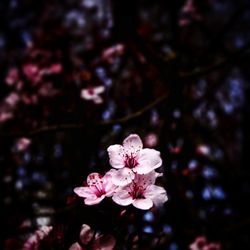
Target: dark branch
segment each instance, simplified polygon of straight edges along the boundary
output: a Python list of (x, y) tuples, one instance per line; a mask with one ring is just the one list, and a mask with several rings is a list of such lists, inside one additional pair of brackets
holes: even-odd
[[(46, 133), (63, 130), (82, 129), (87, 124), (76, 124), (72, 123), (74, 124), (60, 124), (48, 126), (46, 126), (33, 130), (29, 132), (25, 131), (21, 132), (6, 133), (2, 133), (1, 132), (0, 137), (9, 137), (24, 136), (31, 137), (39, 134)], [(167, 94), (161, 96), (141, 109), (129, 115), (116, 119), (103, 122), (99, 122), (95, 125), (100, 126), (108, 126), (119, 123), (125, 123), (138, 117), (142, 115), (161, 102), (167, 98)]]

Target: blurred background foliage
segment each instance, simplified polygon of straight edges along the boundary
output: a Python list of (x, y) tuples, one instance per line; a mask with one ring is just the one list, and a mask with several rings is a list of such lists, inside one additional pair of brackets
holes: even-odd
[[(3, 216), (2, 249), (20, 249), (26, 236), (42, 225), (52, 225), (54, 230), (44, 249), (67, 249), (78, 237), (81, 224), (87, 223), (97, 230), (114, 234), (117, 240), (117, 249), (187, 249), (197, 236), (202, 235), (222, 244), (222, 249), (250, 249), (249, 234), (249, 163), (248, 150), (249, 146), (250, 14), (249, 0), (206, 0), (202, 1), (130, 0), (39, 0), (1, 0), (0, 5), (0, 138), (0, 155)], [(93, 207), (86, 206), (73, 193), (73, 188), (82, 184), (90, 172), (104, 173), (110, 168), (106, 148), (112, 144), (120, 144), (129, 133), (137, 133), (143, 140), (145, 146), (159, 150), (163, 159), (161, 170), (165, 173), (160, 182), (168, 191), (169, 200), (162, 209), (136, 213), (127, 222), (125, 231), (116, 231), (115, 224), (122, 208), (108, 201)], [(93, 101), (84, 99), (81, 94), (83, 89), (92, 90), (97, 86), (104, 86), (104, 92), (100, 94), (103, 103), (97, 104)]]

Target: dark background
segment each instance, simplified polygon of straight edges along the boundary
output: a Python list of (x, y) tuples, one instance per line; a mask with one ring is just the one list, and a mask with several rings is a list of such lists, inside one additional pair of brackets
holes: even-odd
[[(222, 243), (222, 249), (250, 249), (249, 234), (249, 149), (250, 11), (250, 3), (246, 0), (213, 0), (193, 1), (193, 8), (187, 9), (187, 1), (143, 0), (64, 0), (60, 1), (0, 0), (0, 161), (3, 214), (1, 235), (3, 249), (21, 249), (27, 235), (42, 225), (53, 225), (52, 237), (46, 243), (44, 249), (67, 249), (78, 237), (81, 223), (88, 223), (97, 230), (114, 234), (118, 241), (117, 249), (131, 249), (133, 236), (140, 235), (137, 249), (188, 249), (189, 244), (199, 235), (206, 235), (209, 240)], [(161, 152), (164, 176), (160, 181), (167, 191), (169, 200), (162, 209), (154, 209), (145, 216), (143, 211), (137, 215), (138, 220), (129, 220), (121, 233), (115, 230), (116, 217), (122, 208), (109, 201), (89, 208), (73, 194), (73, 188), (81, 185), (91, 171), (103, 173), (110, 169), (106, 148), (112, 144), (121, 144), (124, 138), (131, 133), (138, 133), (147, 147), (149, 134), (157, 140), (151, 146)], [(102, 105), (81, 98), (80, 93), (83, 88), (105, 85)], [(35, 65), (40, 73), (56, 64), (63, 68), (60, 72), (43, 74), (37, 81), (26, 76), (24, 70), (24, 65)], [(29, 138), (32, 142), (27, 149), (18, 150), (17, 143), (21, 137)], [(9, 85), (6, 78), (13, 67), (18, 73), (15, 83)], [(19, 99), (14, 103), (9, 103), (7, 98), (14, 93)], [(117, 50), (117, 44), (121, 44), (123, 49)], [(155, 245), (155, 239), (162, 239)], [(107, 48), (112, 51), (107, 55)]]

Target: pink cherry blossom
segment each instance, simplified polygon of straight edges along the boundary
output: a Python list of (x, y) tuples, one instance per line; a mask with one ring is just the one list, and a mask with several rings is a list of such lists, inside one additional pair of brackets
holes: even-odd
[(109, 197), (112, 196), (116, 188), (116, 186), (112, 183), (111, 179), (112, 179), (113, 170), (109, 170), (103, 177), (100, 174), (96, 173), (91, 173), (87, 178), (87, 186), (81, 187), (75, 187), (74, 192), (79, 196), (85, 198), (84, 201), (86, 205), (94, 205), (100, 203), (105, 197)]
[(81, 90), (81, 98), (85, 99), (86, 100), (92, 101), (97, 104), (99, 104), (103, 102), (103, 100), (100, 96), (100, 94), (104, 92), (105, 89), (104, 86), (98, 86), (96, 87), (91, 87), (84, 89)]
[(195, 240), (189, 247), (190, 250), (219, 250), (221, 249), (221, 245), (219, 243), (215, 242), (209, 242), (205, 236), (198, 236)]
[(21, 152), (22, 151), (26, 150), (31, 143), (31, 140), (27, 138), (23, 137), (19, 139), (18, 139), (15, 146), (16, 146), (17, 151)]
[(204, 236), (200, 236), (195, 239), (195, 240), (189, 247), (190, 250), (199, 250), (201, 249), (206, 245), (207, 241), (206, 237)]
[(158, 143), (158, 136), (154, 133), (153, 132), (148, 134), (147, 134), (144, 139), (144, 143), (146, 146), (151, 148), (156, 146)]
[(211, 152), (211, 150), (209, 146), (202, 144), (201, 144), (197, 146), (196, 150), (197, 154), (203, 155), (206, 156), (210, 154)]
[(143, 145), (141, 140), (139, 136), (135, 134), (131, 134), (123, 141), (123, 145), (117, 145), (119, 144), (109, 146), (107, 150), (109, 155), (111, 167), (120, 169), (113, 174), (113, 181), (115, 185), (126, 185), (130, 183), (135, 177), (135, 173), (142, 174), (146, 174), (157, 168), (161, 166), (162, 162), (160, 155), (160, 152), (153, 149), (145, 148), (143, 150)]
[(94, 250), (113, 250), (115, 246), (116, 242), (115, 238), (111, 235), (104, 235), (96, 233), (86, 224), (83, 224), (81, 228), (80, 235), (79, 237), (80, 243), (76, 242), (71, 245), (69, 249), (70, 250), (87, 250), (85, 249)]
[(35, 84), (36, 85), (41, 79), (40, 70), (38, 66), (34, 64), (25, 64), (22, 69), (24, 74), (27, 78), (27, 79), (31, 81), (31, 83)]
[(197, 12), (196, 7), (195, 8), (193, 0), (187, 0), (181, 10), (182, 16), (179, 21), (179, 26), (187, 26), (191, 24), (193, 20), (198, 21), (202, 18), (201, 17)]
[(13, 68), (9, 69), (9, 70), (5, 80), (6, 84), (10, 86), (14, 85), (15, 82), (19, 79), (19, 75), (18, 70), (17, 68)]
[(214, 242), (210, 243), (205, 246), (204, 247), (202, 250), (220, 250), (221, 249), (221, 245), (217, 243), (212, 243)]
[(40, 249), (40, 243), (43, 239), (49, 235), (53, 228), (51, 227), (53, 226), (42, 226), (42, 227), (35, 231), (35, 233), (30, 236), (25, 242), (22, 248), (22, 250), (36, 250)]
[(112, 64), (114, 62), (115, 58), (115, 56), (121, 56), (124, 52), (125, 49), (123, 44), (117, 44), (104, 50), (102, 54), (102, 58), (108, 62), (108, 63)]
[(55, 63), (54, 65), (53, 63), (49, 69), (49, 72), (52, 74), (58, 74), (62, 72), (62, 65), (58, 63)]
[(12, 111), (11, 111), (7, 109), (5, 108), (7, 107), (0, 107), (0, 123), (6, 122), (6, 121), (11, 119), (12, 117), (13, 119), (13, 115)]
[(154, 204), (157, 206), (161, 205), (168, 200), (167, 195), (165, 189), (162, 187), (154, 185), (156, 178), (159, 174), (154, 171), (147, 174), (141, 174), (143, 175), (135, 174), (134, 180), (129, 184), (123, 187), (119, 187), (115, 193), (112, 198), (114, 202), (120, 205), (125, 206), (132, 204), (134, 207), (145, 210), (151, 208)]
[(5, 99), (5, 103), (7, 104), (12, 108), (14, 108), (20, 99), (19, 95), (15, 92), (11, 92)]
[(58, 90), (53, 87), (52, 83), (49, 82), (47, 83), (42, 84), (40, 88), (38, 90), (38, 94), (43, 97), (52, 97), (58, 94), (59, 92)]

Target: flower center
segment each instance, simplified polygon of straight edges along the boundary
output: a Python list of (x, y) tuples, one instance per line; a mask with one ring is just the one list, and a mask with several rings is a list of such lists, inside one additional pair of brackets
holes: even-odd
[(133, 168), (137, 166), (138, 164), (138, 163), (134, 156), (131, 155), (131, 156), (126, 155), (125, 163), (125, 167), (132, 169)]
[(105, 190), (101, 189), (100, 189), (96, 186), (95, 185), (96, 190), (95, 193), (97, 197), (101, 197), (101, 196), (106, 194)]
[(94, 89), (91, 87), (89, 87), (88, 90), (87, 90), (90, 95), (94, 95)]
[(95, 181), (91, 184), (89, 186), (93, 191), (97, 197), (101, 197), (101, 196), (106, 194), (106, 193), (105, 189), (103, 185), (103, 181), (101, 180), (97, 180)]
[(136, 183), (133, 183), (133, 187), (130, 193), (129, 191), (129, 193), (132, 197), (134, 199), (138, 199), (145, 198), (144, 195), (145, 188), (142, 186), (137, 186)]

